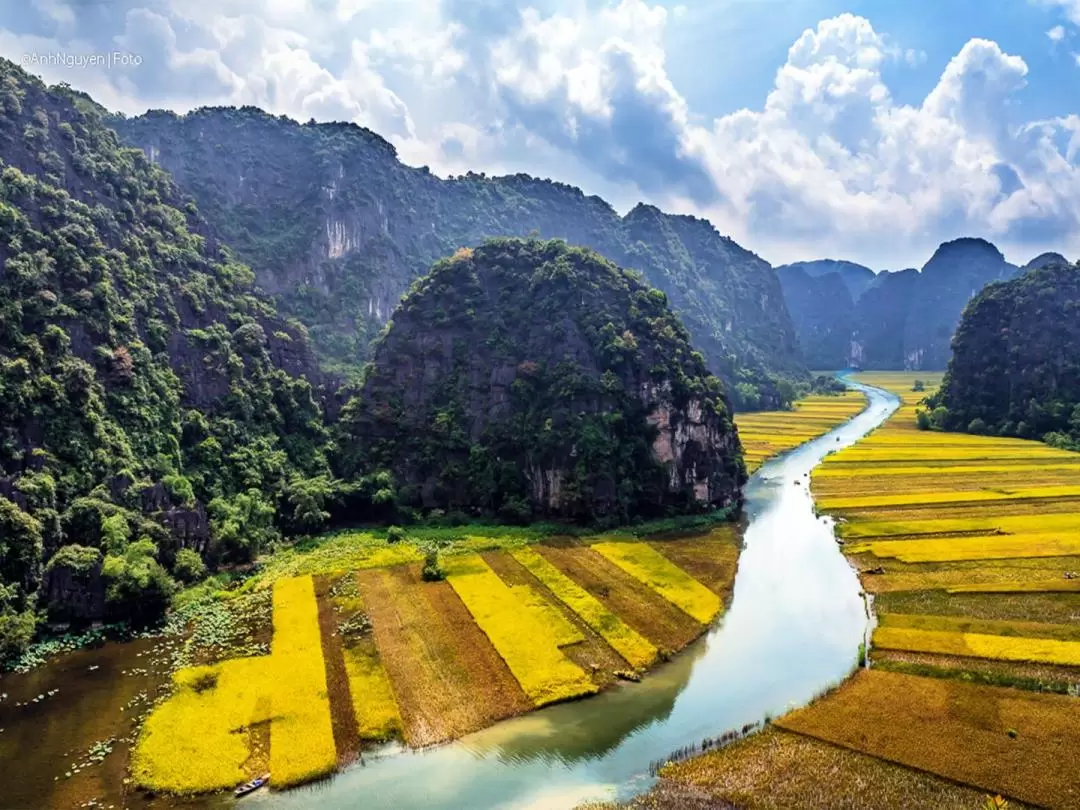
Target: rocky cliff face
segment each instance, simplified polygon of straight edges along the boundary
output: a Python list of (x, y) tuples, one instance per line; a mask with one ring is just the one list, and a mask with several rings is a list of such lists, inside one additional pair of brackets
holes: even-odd
[(162, 112), (112, 122), (122, 137), (174, 175), (222, 236), (257, 271), (259, 284), (278, 296), (283, 309), (305, 323), (327, 367), (352, 368), (362, 361), (408, 285), (437, 259), (490, 237), (539, 235), (593, 248), (619, 265), (642, 271), (649, 283), (666, 293), (714, 372), (734, 391), (737, 382), (755, 387), (764, 405), (779, 404), (772, 376), (805, 377), (780, 287), (764, 261), (719, 235), (709, 223), (689, 217), (668, 216), (649, 206), (640, 206), (623, 219), (605, 202), (566, 185), (519, 175), (497, 178), (474, 174), (445, 180), (399, 162), (392, 146), (377, 135), (354, 125), (298, 123), (250, 109), (201, 109), (182, 117)]
[[(797, 263), (776, 268), (800, 344), (811, 367), (832, 368), (853, 365), (868, 368), (943, 369), (948, 359), (951, 339), (967, 302), (988, 283), (1013, 277), (1018, 272), (991, 243), (979, 239), (965, 238), (942, 244), (920, 272), (914, 269), (874, 275), (869, 269), (853, 263), (828, 260)], [(1045, 254), (1033, 262), (1052, 262), (1058, 254)]]
[(1009, 281), (987, 286), (968, 304), (953, 342), (953, 353), (945, 379), (931, 407), (944, 406), (945, 411), (934, 414), (936, 423), (948, 429), (1045, 440), (1057, 446), (1080, 450), (1080, 266), (1052, 260)]
[(801, 265), (777, 266), (776, 271), (793, 321), (804, 358), (810, 368), (824, 370), (846, 368), (852, 360), (852, 344), (855, 333), (855, 308), (850, 287), (839, 273), (835, 272), (812, 275)]
[(707, 373), (702, 356), (691, 349), (686, 331), (667, 307), (666, 296), (594, 253), (556, 241), (494, 240), (437, 265), (402, 301), (385, 336), (376, 345), (374, 359), (359, 396), (345, 410), (347, 453), (356, 469), (385, 469), (393, 472), (402, 501), (425, 508), (460, 509), (519, 518), (542, 515), (609, 523), (676, 510), (711, 509), (735, 503), (745, 476), (737, 434), (719, 381)]

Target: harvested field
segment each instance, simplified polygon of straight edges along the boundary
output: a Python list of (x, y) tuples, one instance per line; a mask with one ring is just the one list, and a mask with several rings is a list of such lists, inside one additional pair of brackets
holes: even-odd
[(632, 542), (604, 542), (593, 544), (592, 549), (661, 595), (702, 624), (709, 624), (720, 611), (721, 603), (717, 595), (688, 575), (649, 544)]
[(318, 619), (323, 658), (325, 663), (326, 683), (335, 745), (339, 765), (343, 765), (354, 759), (359, 752), (360, 741), (353, 710), (353, 700), (350, 689), (350, 683), (333, 603), (330, 594), (332, 584), (328, 576), (313, 577), (318, 611)]
[(730, 597), (741, 549), (741, 538), (735, 526), (720, 526), (702, 537), (682, 538), (667, 540), (652, 540), (651, 545), (689, 575), (721, 597), (726, 603)]
[[(987, 631), (1009, 635), (1008, 628), (1031, 627), (1065, 628), (1065, 635), (1058, 636), (1051, 633), (1047, 636), (1079, 640), (1070, 630), (1080, 622), (1080, 594), (1044, 593), (1025, 591), (1014, 593), (960, 593), (956, 594), (940, 590), (917, 590), (884, 594), (874, 603), (878, 614), (923, 614), (926, 618), (937, 617), (939, 622), (946, 617), (961, 617), (957, 623), (969, 623), (973, 620), (997, 620), (994, 625), (997, 629)], [(1018, 635), (1047, 635), (1039, 632), (1028, 633), (1017, 630)], [(958, 629), (955, 625), (945, 628), (940, 626), (926, 629)]]
[(862, 670), (843, 687), (809, 707), (793, 712), (777, 721), (777, 726), (901, 764), (938, 774), (985, 791), (1000, 793), (1032, 804), (1055, 808), (1080, 807), (1080, 771), (1075, 766), (1075, 752), (1080, 744), (1080, 702), (1070, 697), (967, 684), (956, 680), (917, 677), (882, 671)]
[(532, 708), (519, 684), (448, 583), (423, 583), (417, 565), (389, 569), (361, 571), (357, 575), (382, 663), (390, 677), (401, 714), (405, 739), (411, 746), (423, 746), (452, 739)]
[[(984, 792), (793, 732), (771, 727), (729, 746), (662, 769), (662, 782), (654, 794), (661, 801), (632, 803), (633, 808), (684, 808), (676, 792), (671, 801), (664, 801), (668, 785), (695, 788), (714, 802), (722, 801), (747, 810), (886, 810), (897, 809), (976, 810), (983, 805)], [(1021, 803), (1009, 804), (1021, 810)]]
[(957, 678), (970, 683), (994, 686), (1006, 686), (1059, 694), (1069, 694), (1080, 680), (1080, 668), (1057, 666), (1051, 664), (1005, 661), (895, 650), (874, 650), (873, 655), (873, 665), (877, 669), (930, 677)]
[(561, 643), (574, 643), (581, 635), (555, 608), (534, 601), (531, 594), (506, 585), (479, 555), (453, 557), (445, 563), (448, 581), (505, 662), (535, 707), (593, 693), (598, 689), (588, 676), (560, 650)]
[(704, 627), (651, 589), (629, 575), (590, 548), (538, 546), (537, 551), (565, 575), (579, 584), (610, 611), (663, 652), (672, 652), (683, 648), (703, 632)]

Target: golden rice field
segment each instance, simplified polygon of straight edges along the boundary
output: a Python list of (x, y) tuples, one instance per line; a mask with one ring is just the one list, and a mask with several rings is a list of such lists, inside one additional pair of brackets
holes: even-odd
[(417, 550), (394, 547), (379, 551), (374, 538), (363, 534), (353, 549), (339, 536), (311, 555), (291, 554), (271, 564), (251, 589), (271, 588), (273, 629), (270, 654), (181, 669), (174, 674), (172, 693), (150, 712), (133, 752), (131, 771), (136, 784), (160, 793), (188, 794), (227, 789), (268, 770), (273, 790), (326, 776), (367, 746), (396, 737), (417, 746), (444, 741), (536, 707), (589, 695), (689, 644), (721, 612), (734, 576), (738, 545), (727, 526), (700, 536), (652, 543), (625, 538), (597, 537), (545, 546), (524, 538), (480, 536), (464, 541), (441, 560), (445, 581), (422, 582)]
[(866, 407), (866, 397), (858, 392), (850, 391), (836, 396), (822, 395), (810, 396), (798, 401), (790, 411), (752, 412), (737, 414), (736, 421), (748, 470), (752, 472), (768, 459), (790, 450), (831, 430), (861, 412)]
[[(903, 403), (887, 423), (853, 446), (829, 456), (812, 475), (812, 490), (820, 510), (836, 517), (845, 552), (859, 570), (865, 590), (878, 595), (882, 612), (871, 643), (888, 668), (898, 655), (917, 656), (919, 676), (869, 672), (810, 707), (780, 721), (785, 728), (1021, 800), (1052, 807), (1080, 806), (1080, 781), (1074, 768), (1058, 769), (1064, 738), (1054, 737), (1050, 728), (1074, 727), (1080, 712), (1080, 698), (1016, 692), (1008, 683), (1033, 688), (1043, 680), (1026, 677), (1031, 667), (1047, 667), (1080, 684), (1080, 507), (1080, 454), (1057, 450), (1037, 442), (918, 430), (915, 417), (919, 402), (940, 383), (940, 374), (878, 372), (861, 374), (855, 379), (893, 391)], [(992, 686), (972, 687), (958, 681), (972, 673), (986, 679), (985, 665), (976, 662), (993, 662)], [(1016, 734), (1025, 741), (1022, 764), (1017, 758)], [(916, 377), (925, 381), (925, 392), (911, 390)]]

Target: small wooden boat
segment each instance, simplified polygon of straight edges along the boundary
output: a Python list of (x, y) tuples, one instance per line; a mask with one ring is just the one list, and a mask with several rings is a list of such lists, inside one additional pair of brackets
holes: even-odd
[(238, 798), (253, 792), (269, 782), (270, 774), (266, 773), (238, 787), (234, 791), (234, 795)]

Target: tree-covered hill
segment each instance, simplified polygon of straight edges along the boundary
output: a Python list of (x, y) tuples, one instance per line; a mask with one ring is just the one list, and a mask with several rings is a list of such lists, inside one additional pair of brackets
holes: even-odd
[(1055, 445), (1080, 450), (1080, 265), (1051, 261), (1012, 280), (987, 286), (968, 306), (953, 341), (953, 354), (943, 383), (931, 404), (933, 422), (947, 429), (1028, 438), (1038, 438)]
[(688, 332), (668, 308), (666, 296), (593, 252), (556, 241), (499, 239), (472, 250), (463, 249), (415, 283), (394, 314), (389, 330), (378, 342), (360, 394), (344, 408), (342, 430), (348, 472), (387, 470), (398, 484), (398, 501), (409, 506), (470, 511), (518, 520), (544, 515), (609, 524), (634, 518), (723, 507), (736, 502), (746, 475), (732, 413), (719, 380), (708, 372), (702, 355), (691, 348)]
[(0, 59), (0, 659), (23, 644), (33, 628), (34, 598), (56, 618), (100, 618), (102, 612), (138, 619), (160, 613), (173, 587), (173, 578), (197, 573), (204, 558), (243, 558), (282, 527), (305, 522), (319, 511), (311, 496), (328, 474), (328, 436), (315, 389), (321, 378), (303, 326), (280, 318), (269, 301), (254, 292), (254, 274), (211, 238), (194, 205), (181, 196), (168, 176), (138, 150), (123, 147), (92, 101), (62, 86), (50, 89), (6, 60)]
[[(988, 283), (1011, 278), (1020, 270), (1007, 262), (995, 246), (982, 239), (963, 238), (942, 244), (920, 271), (881, 272), (874, 277), (870, 269), (847, 262), (827, 260), (781, 266), (776, 269), (795, 326), (797, 337), (809, 365), (816, 368), (855, 366), (872, 369), (943, 369), (949, 358), (949, 344), (967, 302)], [(1031, 264), (1053, 260), (1058, 254), (1043, 254)]]
[(496, 177), (474, 174), (448, 179), (400, 163), (392, 145), (368, 130), (349, 124), (302, 124), (252, 108), (206, 108), (181, 116), (159, 110), (133, 119), (116, 118), (111, 122), (124, 139), (174, 175), (225, 241), (256, 269), (259, 284), (278, 297), (282, 310), (306, 323), (325, 366), (343, 371), (357, 368), (411, 281), (428, 270), (435, 260), (490, 237), (539, 235), (593, 248), (619, 265), (641, 271), (649, 283), (665, 292), (710, 366), (742, 406), (778, 406), (791, 386), (776, 387), (774, 378), (805, 379), (806, 374), (779, 286), (767, 263), (720, 234), (705, 220), (664, 214), (649, 206), (639, 206), (623, 218), (606, 202), (570, 186), (522, 175)]

